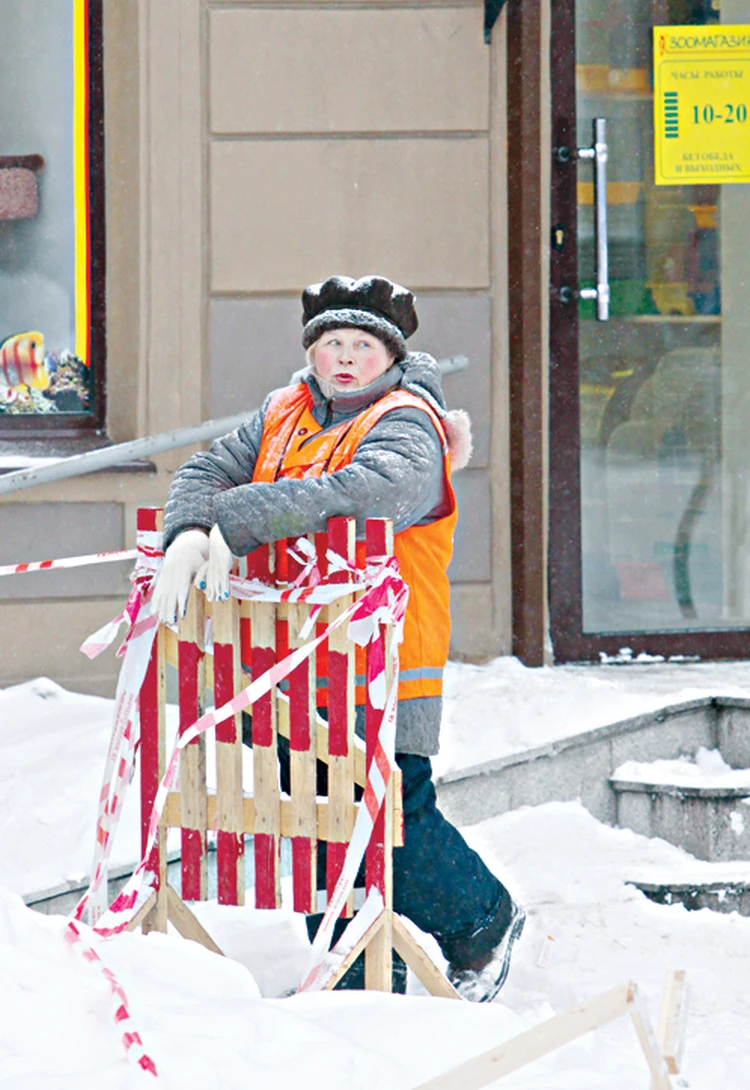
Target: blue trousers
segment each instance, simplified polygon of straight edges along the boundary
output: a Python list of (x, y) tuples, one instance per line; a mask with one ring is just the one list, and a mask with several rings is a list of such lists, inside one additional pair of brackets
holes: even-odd
[(393, 906), (395, 911), (408, 917), (422, 930), (435, 936), (449, 961), (464, 961), (465, 948), (478, 956), (496, 944), (510, 920), (510, 897), (502, 884), (437, 807), (430, 758), (407, 754), (396, 754), (396, 760), (402, 772), (404, 823), (404, 845), (393, 851)]

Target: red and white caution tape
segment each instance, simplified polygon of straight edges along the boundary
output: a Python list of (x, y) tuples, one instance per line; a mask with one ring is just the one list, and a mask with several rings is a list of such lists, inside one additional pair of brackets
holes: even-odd
[(84, 938), (79, 924), (69, 920), (65, 933), (66, 940), (86, 961), (97, 969), (108, 983), (112, 994), (114, 1008), (113, 1017), (122, 1044), (130, 1061), (143, 1071), (158, 1078), (157, 1067), (152, 1057), (146, 1052), (141, 1035), (132, 1017), (128, 996), (113, 971), (108, 968), (91, 943)]
[(0, 566), (0, 576), (14, 575), (46, 570), (68, 569), (78, 567), (104, 563), (117, 562), (136, 559), (138, 555), (137, 549), (93, 554), (82, 556), (54, 559)]
[[(113, 642), (121, 623), (126, 622), (129, 628), (118, 654), (124, 654), (115, 697), (114, 720), (99, 797), (91, 884), (74, 910), (74, 919), (68, 922), (66, 937), (85, 960), (98, 969), (109, 983), (115, 1003), (113, 1017), (128, 1059), (145, 1073), (159, 1077), (153, 1058), (146, 1052), (141, 1035), (134, 1023), (126, 993), (116, 976), (89, 942), (83, 939), (80, 922), (86, 913), (93, 923), (106, 909), (108, 863), (126, 792), (132, 777), (135, 759), (137, 700), (147, 669), (159, 619), (150, 613), (154, 581), (163, 557), (161, 533), (139, 530), (137, 537), (137, 563), (131, 578), (133, 588), (122, 614), (87, 639), (80, 649), (92, 659)], [(146, 887), (141, 895), (144, 901), (152, 891)]]
[(133, 588), (123, 613), (86, 640), (80, 649), (93, 658), (111, 644), (121, 623), (127, 620), (129, 627), (120, 652), (124, 651), (124, 659), (116, 688), (113, 726), (99, 796), (91, 883), (73, 913), (76, 919), (83, 919), (86, 912), (90, 923), (94, 923), (107, 908), (107, 872), (109, 859), (126, 792), (132, 778), (135, 760), (137, 700), (147, 670), (159, 620), (151, 611), (153, 581), (163, 558), (160, 534), (150, 531), (138, 531), (138, 561), (131, 578)]

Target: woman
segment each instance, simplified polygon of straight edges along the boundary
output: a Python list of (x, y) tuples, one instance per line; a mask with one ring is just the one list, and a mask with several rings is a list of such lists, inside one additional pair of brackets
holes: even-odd
[(165, 559), (154, 597), (161, 620), (171, 623), (184, 608), (192, 580), (205, 588), (210, 601), (228, 597), (228, 575), (233, 560), (272, 540), (325, 530), (330, 516), (355, 517), (360, 534), (366, 518), (392, 518), (395, 534), (394, 550), (410, 592), (400, 656), (396, 750), (403, 781), (404, 846), (394, 851), (394, 908), (436, 938), (448, 962), (448, 977), (465, 999), (491, 1001), (506, 979), (513, 944), (522, 932), (525, 913), (437, 808), (430, 759), (437, 752), (442, 705), (442, 676), (448, 653), (450, 626), (448, 572), (457, 507), (450, 481), (451, 468), (467, 463), (471, 449), (467, 415), (447, 412), (437, 365), (429, 355), (407, 352), (406, 340), (418, 327), (413, 293), (383, 277), (351, 278), (334, 276), (303, 291), (303, 342), (309, 366), (289, 386), (273, 392), (246, 424), (190, 459), (176, 474), (165, 508)]

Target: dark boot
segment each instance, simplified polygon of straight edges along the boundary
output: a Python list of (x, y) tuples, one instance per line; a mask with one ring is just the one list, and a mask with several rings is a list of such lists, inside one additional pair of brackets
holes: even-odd
[(493, 915), (482, 925), (470, 934), (449, 937), (436, 936), (449, 962), (447, 974), (449, 980), (463, 998), (473, 1002), (488, 1002), (494, 999), (507, 979), (514, 942), (521, 936), (525, 921), (525, 913), (505, 891)]

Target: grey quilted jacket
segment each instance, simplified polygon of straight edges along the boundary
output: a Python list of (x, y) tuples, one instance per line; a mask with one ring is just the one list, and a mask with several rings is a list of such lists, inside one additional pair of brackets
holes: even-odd
[[(448, 500), (445, 491), (442, 442), (428, 416), (417, 409), (399, 408), (388, 413), (366, 434), (349, 466), (319, 478), (281, 479), (271, 484), (251, 482), (271, 393), (262, 407), (234, 432), (214, 442), (208, 451), (195, 454), (177, 471), (168, 495), (165, 511), (165, 548), (185, 529), (198, 527), (208, 530), (217, 522), (234, 555), (241, 556), (272, 540), (325, 530), (330, 516), (355, 516), (360, 534), (368, 517), (392, 518), (396, 533), (415, 524), (427, 524), (448, 511)], [(293, 377), (307, 383), (313, 398), (312, 414), (324, 430), (352, 418), (397, 385), (421, 397), (442, 417), (446, 411), (437, 364), (429, 355), (413, 353), (364, 390), (346, 391), (327, 401), (310, 371)], [(398, 705), (396, 751), (427, 756), (437, 753), (442, 701), (438, 696), (404, 701)]]

